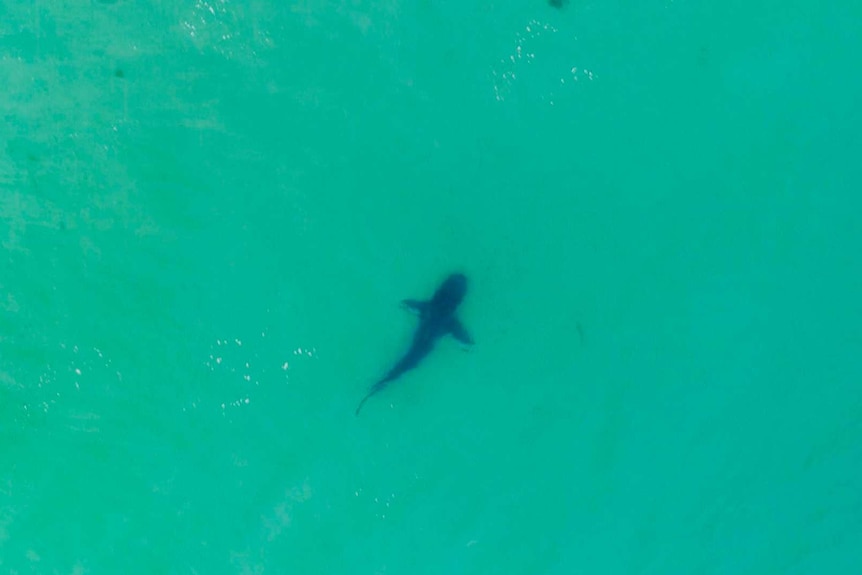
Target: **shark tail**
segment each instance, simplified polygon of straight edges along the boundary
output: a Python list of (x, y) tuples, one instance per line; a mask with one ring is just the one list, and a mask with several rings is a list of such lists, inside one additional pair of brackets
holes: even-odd
[(364, 404), (374, 393), (373, 391), (367, 394), (361, 401), (356, 409), (355, 414), (357, 416), (358, 416), (361, 409)]
[(360, 411), (364, 404), (370, 397), (374, 395), (381, 390), (394, 378), (389, 375), (374, 385), (362, 400), (356, 408), (355, 415), (358, 416)]

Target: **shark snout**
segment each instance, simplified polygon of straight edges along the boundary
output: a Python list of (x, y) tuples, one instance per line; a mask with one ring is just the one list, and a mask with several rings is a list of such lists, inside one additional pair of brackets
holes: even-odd
[(444, 282), (440, 289), (440, 293), (448, 299), (460, 302), (466, 293), (467, 287), (467, 279), (465, 275), (460, 273), (453, 273)]

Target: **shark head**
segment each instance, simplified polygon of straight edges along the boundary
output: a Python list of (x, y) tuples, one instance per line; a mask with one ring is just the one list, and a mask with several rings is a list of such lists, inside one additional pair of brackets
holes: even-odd
[(436, 307), (444, 309), (449, 313), (454, 312), (465, 296), (467, 288), (467, 280), (466, 276), (460, 273), (454, 273), (449, 276), (437, 290), (432, 299), (432, 304)]

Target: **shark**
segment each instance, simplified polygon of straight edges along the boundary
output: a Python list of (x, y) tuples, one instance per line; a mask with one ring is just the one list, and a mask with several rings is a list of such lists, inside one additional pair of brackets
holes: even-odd
[(367, 400), (384, 389), (393, 381), (419, 365), (424, 358), (430, 354), (438, 340), (450, 335), (456, 340), (466, 345), (473, 345), (474, 341), (455, 313), (465, 297), (468, 283), (465, 275), (461, 273), (451, 273), (440, 285), (429, 300), (421, 300), (407, 299), (402, 301), (402, 307), (417, 314), (419, 319), (410, 347), (398, 362), (376, 383), (372, 386), (356, 408), (357, 416)]

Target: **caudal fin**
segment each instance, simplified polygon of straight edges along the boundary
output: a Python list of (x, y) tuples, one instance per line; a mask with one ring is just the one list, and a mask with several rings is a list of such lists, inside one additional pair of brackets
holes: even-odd
[(369, 391), (366, 396), (362, 399), (357, 408), (354, 415), (358, 416), (361, 409), (365, 402), (372, 396), (384, 388), (393, 378), (391, 374), (386, 377), (380, 381), (375, 384)]
[(357, 416), (358, 416), (361, 409), (364, 404), (367, 400), (374, 392), (372, 391), (367, 394), (361, 401), (356, 409), (355, 414)]

